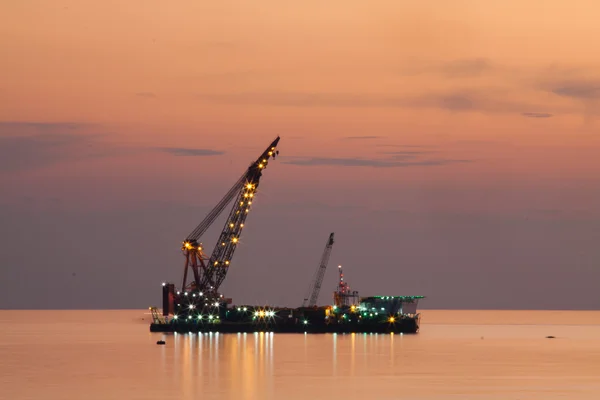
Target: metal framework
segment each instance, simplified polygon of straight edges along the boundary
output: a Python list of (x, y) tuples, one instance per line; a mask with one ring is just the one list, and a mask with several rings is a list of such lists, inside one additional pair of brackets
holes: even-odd
[(358, 291), (350, 291), (350, 288), (348, 284), (344, 279), (343, 270), (341, 264), (338, 266), (339, 278), (337, 289), (334, 293), (334, 304), (338, 307), (343, 307), (355, 305), (359, 302)]
[[(248, 214), (257, 190), (261, 176), (271, 158), (275, 159), (279, 152), (276, 148), (281, 138), (277, 137), (267, 148), (249, 167), (215, 207), (208, 214), (204, 219), (187, 237), (183, 243), (182, 248), (185, 258), (185, 263), (182, 290), (191, 290), (203, 292), (208, 296), (218, 297), (217, 293), (226, 276)], [(235, 202), (213, 251), (209, 258), (204, 252), (200, 238), (232, 201)], [(188, 285), (188, 269), (192, 270), (193, 278)]]
[(334, 242), (334, 233), (331, 233), (328, 239), (319, 265), (315, 273), (315, 274), (303, 303), (303, 306), (313, 307), (316, 306), (318, 299), (322, 283), (328, 263)]

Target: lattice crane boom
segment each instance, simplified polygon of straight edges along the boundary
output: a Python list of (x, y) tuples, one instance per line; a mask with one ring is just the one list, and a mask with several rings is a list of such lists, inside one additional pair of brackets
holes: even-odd
[(223, 211), (239, 193), (245, 183), (247, 172), (245, 172), (232, 187), (215, 207), (211, 210), (200, 224), (187, 236), (186, 241), (197, 241), (220, 215)]
[[(278, 136), (255, 162), (251, 164), (242, 176), (217, 205), (197, 227), (192, 232), (184, 242), (183, 248), (186, 259), (183, 287), (185, 290), (188, 266), (192, 268), (194, 275), (193, 288), (202, 291), (215, 294), (224, 281), (237, 245), (263, 172), (271, 158), (275, 158), (278, 153), (276, 147), (280, 139)], [(234, 205), (210, 257), (206, 257), (203, 252), (202, 245), (198, 241), (200, 237), (216, 219), (228, 204), (234, 201)]]
[(314, 307), (317, 303), (321, 287), (334, 242), (334, 233), (331, 233), (328, 239), (319, 265), (316, 271), (307, 296), (304, 300), (303, 306)]

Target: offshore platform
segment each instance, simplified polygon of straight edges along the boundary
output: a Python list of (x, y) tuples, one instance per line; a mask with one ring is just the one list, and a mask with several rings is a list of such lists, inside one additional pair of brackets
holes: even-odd
[[(221, 200), (205, 218), (184, 240), (181, 248), (185, 259), (183, 282), (178, 290), (173, 283), (162, 283), (162, 312), (151, 306), (153, 320), (150, 326), (151, 332), (260, 332), (317, 333), (415, 333), (419, 331), (420, 316), (417, 312), (418, 301), (424, 296), (381, 296), (359, 297), (358, 291), (352, 291), (344, 277), (342, 266), (338, 266), (338, 283), (333, 296), (333, 305), (317, 306), (319, 295), (334, 242), (334, 233), (330, 234), (320, 261), (302, 306), (296, 308), (282, 307), (269, 307), (243, 304), (234, 306), (231, 298), (226, 298), (219, 290), (227, 275), (248, 214), (258, 189), (260, 179), (270, 160), (276, 158), (279, 153), (277, 146), (280, 139), (278, 136), (248, 168)], [(200, 238), (232, 201), (233, 205), (217, 242), (210, 256), (205, 253)]]

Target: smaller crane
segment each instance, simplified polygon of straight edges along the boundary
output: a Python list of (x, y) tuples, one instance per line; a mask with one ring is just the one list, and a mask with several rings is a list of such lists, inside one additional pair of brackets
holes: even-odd
[(322, 256), (321, 261), (316, 271), (313, 279), (310, 286), (306, 297), (303, 303), (303, 307), (312, 307), (316, 306), (322, 283), (334, 242), (334, 233), (331, 233), (328, 239)]

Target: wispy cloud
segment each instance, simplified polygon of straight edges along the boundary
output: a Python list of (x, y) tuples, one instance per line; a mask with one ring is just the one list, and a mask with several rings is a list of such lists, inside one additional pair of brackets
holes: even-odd
[(93, 124), (74, 122), (42, 122), (20, 121), (0, 121), (0, 134), (17, 135), (25, 133), (26, 130), (33, 131), (31, 130), (42, 131), (55, 131), (74, 130), (94, 126)]
[(435, 159), (408, 161), (404, 161), (392, 159), (338, 158), (315, 157), (313, 158), (299, 158), (285, 161), (282, 163), (300, 166), (330, 166), (353, 167), (395, 168), (402, 167), (427, 166), (437, 166), (450, 164), (465, 163), (472, 162), (472, 160), (456, 159)]
[(553, 117), (553, 114), (548, 113), (532, 112), (524, 112), (526, 113), (522, 113), (522, 116), (530, 118), (548, 118)]
[(134, 94), (136, 95), (136, 96), (144, 98), (156, 98), (156, 94), (152, 92), (139, 92)]
[(344, 140), (362, 140), (377, 139), (384, 138), (381, 136), (349, 136), (341, 138)]
[(382, 154), (386, 155), (395, 160), (402, 160), (413, 159), (427, 155), (433, 153), (432, 151), (407, 150), (405, 151), (379, 152)]
[(48, 134), (43, 134), (23, 136), (0, 136), (0, 171), (5, 172), (33, 169), (53, 164), (67, 160), (72, 160), (84, 157), (92, 157), (106, 154), (105, 149), (101, 148), (95, 148), (94, 145), (99, 135), (46, 133)]
[(600, 99), (600, 81), (581, 81), (577, 82), (559, 83), (550, 88), (551, 92), (560, 96), (574, 98), (584, 100), (593, 100)]
[(209, 102), (234, 105), (245, 104), (255, 104), (278, 107), (319, 107), (352, 108), (435, 108), (455, 112), (469, 112), (475, 111), (489, 113), (521, 113), (533, 109), (544, 108), (537, 104), (530, 104), (508, 98), (502, 98), (501, 94), (491, 91), (455, 91), (446, 93), (433, 93), (417, 96), (399, 96), (379, 94), (340, 93), (296, 92), (251, 93), (211, 94), (201, 95), (200, 99)]
[(492, 63), (487, 58), (474, 58), (472, 59), (462, 59), (442, 64), (439, 69), (446, 75), (450, 77), (469, 77), (478, 76), (493, 69)]
[(207, 94), (199, 96), (200, 99), (209, 102), (224, 104), (257, 104), (273, 106), (302, 107), (369, 107), (392, 106), (401, 106), (406, 103), (403, 99), (385, 96), (385, 97), (357, 94), (306, 92), (247, 92), (245, 93), (217, 94)]
[(474, 58), (458, 59), (446, 62), (439, 63), (425, 62), (414, 62), (401, 68), (399, 73), (406, 75), (414, 75), (429, 74), (442, 75), (448, 78), (471, 78), (480, 76), (486, 73), (491, 73), (503, 69), (502, 67), (493, 63), (487, 58), (480, 57)]
[(575, 108), (573, 112), (580, 112), (584, 117), (587, 124), (593, 123), (594, 119), (600, 114), (600, 78), (589, 78), (590, 73), (585, 74), (580, 71), (572, 71), (570, 76), (567, 78), (549, 74), (550, 75), (541, 86), (541, 88), (562, 98), (572, 100), (575, 104), (579, 103), (579, 109)]
[(402, 148), (431, 148), (435, 146), (429, 145), (418, 145), (398, 144), (376, 144), (375, 147), (383, 147)]
[(102, 135), (88, 133), (88, 128), (96, 126), (92, 124), (73, 122), (6, 121), (0, 121), (0, 172), (7, 172), (34, 169), (64, 161), (78, 159), (84, 157), (95, 157), (107, 155), (111, 150), (98, 140)]
[(161, 148), (157, 148), (157, 150), (171, 154), (177, 156), (209, 156), (222, 155), (226, 153), (223, 151), (208, 149), (183, 148), (165, 147)]

